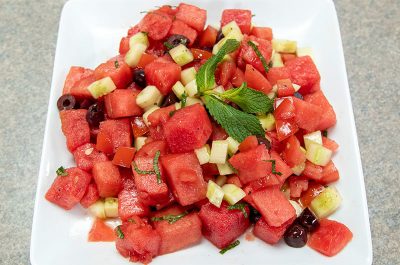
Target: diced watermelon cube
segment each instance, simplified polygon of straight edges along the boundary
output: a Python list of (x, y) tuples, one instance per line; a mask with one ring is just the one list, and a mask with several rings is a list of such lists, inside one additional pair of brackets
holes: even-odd
[[(202, 226), (201, 221), (197, 213), (195, 212), (185, 216), (172, 224), (171, 224), (166, 221), (160, 221), (154, 222), (154, 226), (161, 238), (160, 255), (171, 253), (182, 249), (191, 246), (200, 242), (202, 238), (202, 233), (201, 228)], [(172, 207), (158, 212), (153, 216), (158, 217), (168, 215), (176, 215), (180, 214), (184, 212), (180, 207), (174, 206)]]
[(118, 89), (123, 89), (127, 87), (132, 81), (133, 76), (130, 67), (126, 63), (123, 56), (118, 56), (112, 58), (106, 62), (99, 65), (94, 71), (94, 75), (96, 80), (101, 79), (107, 77), (111, 78)]
[(257, 27), (253, 26), (251, 31), (251, 35), (254, 35), (255, 37), (271, 41), (273, 39), (273, 35), (272, 28), (268, 27)]
[(290, 74), (290, 78), (292, 82), (301, 86), (299, 92), (302, 94), (306, 94), (314, 92), (313, 88), (315, 89), (317, 88), (313, 86), (320, 81), (320, 75), (313, 61), (310, 56), (303, 56), (301, 57), (297, 57), (294, 59), (286, 62), (285, 65)]
[(250, 10), (236, 9), (225, 9), (222, 14), (221, 21), (221, 27), (222, 27), (232, 21), (235, 21), (240, 28), (242, 33), (245, 34), (250, 34), (252, 14)]
[(53, 183), (47, 192), (45, 198), (49, 201), (67, 210), (69, 210), (78, 203), (83, 197), (92, 178), (90, 174), (78, 168), (74, 167), (65, 170), (67, 174), (66, 176), (57, 176)]
[(308, 179), (303, 176), (293, 176), (289, 178), (290, 197), (293, 198), (298, 198), (301, 196), (302, 192), (307, 190), (308, 188)]
[(117, 166), (115, 166), (110, 160), (105, 162), (100, 162), (95, 164), (92, 169), (93, 177), (97, 185), (98, 190), (101, 197), (116, 197), (121, 190), (123, 186), (122, 179)]
[(153, 85), (157, 87), (164, 96), (171, 92), (173, 86), (176, 82), (180, 80), (181, 69), (180, 66), (173, 62), (170, 62), (162, 59), (158, 59), (146, 65), (145, 69), (145, 74), (148, 85)]
[(318, 130), (318, 126), (319, 126), (321, 119), (322, 114), (323, 116), (323, 109), (316, 105), (312, 104), (300, 99), (293, 97), (292, 96), (293, 103), (295, 107), (295, 120), (297, 125), (301, 128), (311, 132)]
[(83, 197), (80, 201), (80, 204), (85, 208), (87, 208), (94, 203), (100, 198), (97, 187), (95, 183), (90, 183), (87, 188), (85, 193)]
[(163, 12), (155, 11), (154, 12), (150, 12), (146, 14), (144, 18), (140, 21), (139, 26), (140, 31), (145, 32), (147, 32), (149, 37), (154, 40), (160, 40), (167, 36), (172, 24), (172, 20), (171, 16)]
[(244, 152), (252, 149), (257, 147), (258, 145), (258, 140), (256, 136), (252, 135), (247, 137), (240, 143), (239, 147), (239, 151), (242, 152)]
[(304, 96), (304, 101), (318, 106), (322, 109), (322, 111), (320, 115), (321, 117), (320, 121), (317, 127), (317, 130), (324, 130), (333, 126), (336, 124), (336, 115), (334, 110), (325, 96), (321, 90), (320, 90), (310, 94)]
[(232, 77), (231, 82), (234, 87), (240, 87), (245, 80), (245, 77), (243, 71), (238, 67), (237, 67), (235, 72), (233, 76)]
[(94, 76), (94, 70), (88, 69), (82, 67), (72, 66), (65, 80), (63, 91), (63, 95), (70, 94), (79, 99), (92, 98), (92, 96), (87, 87), (96, 80)]
[(229, 184), (233, 184), (237, 186), (238, 187), (242, 188), (243, 186), (238, 176), (237, 175), (233, 175), (229, 177), (228, 178), (226, 183)]
[(286, 164), (278, 153), (274, 151), (272, 151), (270, 152), (271, 156), (271, 159), (275, 161), (275, 170), (276, 172), (280, 172), (282, 174), (277, 174), (275, 175), (282, 185), (288, 177), (293, 174), (293, 172), (291, 168)]
[(123, 238), (117, 237), (116, 242), (116, 247), (119, 253), (124, 257), (129, 258), (133, 262), (140, 262), (146, 264), (150, 263), (154, 257), (158, 255), (161, 244), (161, 238), (157, 231), (155, 230), (149, 225), (145, 223), (138, 218), (133, 219), (136, 222), (126, 222), (117, 228), (124, 235)]
[(280, 103), (275, 109), (273, 113), (275, 119), (278, 120), (285, 120), (293, 118), (295, 115), (295, 108), (293, 103), (291, 99), (289, 98), (284, 98), (281, 102), (281, 99), (275, 99), (275, 105), (277, 105), (276, 102), (280, 101)]
[(322, 142), (323, 146), (331, 150), (331, 151), (336, 152), (339, 147), (338, 143), (335, 141), (327, 137), (322, 136)]
[(176, 35), (174, 34), (182, 35), (188, 38), (189, 40), (189, 45), (192, 46), (196, 40), (198, 33), (197, 35), (197, 31), (192, 28), (182, 21), (177, 19), (173, 23), (168, 34), (169, 35)]
[(255, 191), (266, 188), (267, 187), (275, 186), (279, 186), (282, 184), (275, 174), (270, 173), (270, 174), (266, 176), (250, 182), (249, 186), (251, 187), (252, 191)]
[(213, 27), (209, 25), (207, 27), (202, 33), (199, 39), (199, 47), (207, 47), (211, 48), (216, 43), (216, 39), (218, 34), (218, 30)]
[(124, 221), (129, 219), (130, 217), (134, 216), (138, 216), (143, 217), (148, 215), (149, 213), (149, 208), (145, 205), (142, 202), (138, 195), (136, 188), (132, 187), (130, 188), (124, 188), (118, 195), (118, 214), (119, 218)]
[(238, 176), (240, 179), (241, 183), (245, 185), (250, 182), (266, 176), (271, 173), (271, 163), (265, 161), (271, 159), (267, 149), (266, 149), (265, 145), (260, 145), (255, 148), (245, 152), (241, 152), (236, 154), (229, 159), (229, 163), (238, 171)]
[(171, 116), (171, 113), (175, 111), (176, 109), (174, 104), (172, 105), (158, 109), (150, 114), (148, 117), (148, 122), (152, 125), (150, 126), (155, 127), (159, 125), (162, 125), (168, 121)]
[(176, 200), (183, 206), (189, 205), (199, 201), (206, 197), (206, 184), (203, 178), (202, 170), (196, 155), (192, 151), (191, 153), (171, 154), (165, 156), (161, 158), (162, 165), (167, 174), (169, 186), (170, 186)]
[(244, 75), (244, 81), (247, 82), (247, 86), (254, 89), (262, 92), (266, 94), (270, 93), (272, 89), (272, 85), (269, 82), (259, 71), (249, 64), (247, 64), (246, 67)]
[(113, 229), (106, 224), (104, 220), (97, 218), (96, 218), (88, 235), (88, 241), (91, 242), (111, 242), (115, 241), (116, 237), (116, 235)]
[[(244, 233), (250, 224), (249, 219), (245, 217), (243, 213), (239, 210), (228, 210), (227, 208), (229, 205), (225, 202), (223, 202), (220, 208), (208, 203), (202, 206), (199, 215), (203, 225), (202, 230), (203, 235), (212, 243), (217, 247), (221, 249), (226, 247), (230, 244), (237, 238)], [(249, 211), (247, 205), (245, 209), (248, 215)]]
[(288, 166), (293, 167), (300, 165), (305, 162), (306, 158), (305, 154), (301, 149), (300, 143), (296, 136), (292, 135), (287, 139), (285, 149), (282, 154), (284, 160), (287, 164)]
[(164, 5), (160, 7), (155, 11), (157, 11), (162, 12), (167, 14), (171, 16), (175, 16), (177, 11), (176, 9), (172, 9), (174, 8), (170, 5)]
[(207, 11), (196, 6), (183, 3), (180, 3), (177, 9), (176, 18), (184, 22), (191, 27), (198, 31), (202, 31), (205, 25), (207, 17)]
[(322, 178), (323, 167), (316, 165), (309, 161), (306, 161), (305, 163), (305, 167), (302, 173), (302, 175), (310, 179), (318, 181)]
[(280, 191), (279, 187), (270, 187), (251, 193), (252, 200), (253, 199), (257, 209), (262, 215), (266, 222), (271, 226), (275, 227), (279, 227), (288, 221), (296, 216), (295, 210), (283, 193)]
[(109, 140), (110, 144), (111, 150), (105, 150), (100, 149), (98, 144), (97, 148), (105, 153), (109, 153), (109, 151), (112, 151), (112, 153), (115, 153), (119, 146), (124, 146), (129, 147), (132, 145), (131, 132), (131, 128), (130, 124), (129, 119), (119, 119), (117, 120), (107, 120), (100, 123), (99, 130), (99, 134), (102, 134)]
[(191, 151), (204, 145), (210, 137), (212, 130), (211, 122), (205, 109), (201, 104), (195, 104), (176, 111), (174, 115), (164, 124), (164, 132), (166, 140), (171, 151), (174, 153)]
[[(270, 68), (266, 76), (271, 85), (275, 85), (276, 84), (278, 80), (286, 79), (290, 78), (290, 74), (287, 68), (285, 67), (274, 67)], [(294, 84), (293, 80), (292, 81)]]
[(325, 255), (330, 257), (335, 255), (341, 251), (351, 240), (353, 236), (352, 232), (343, 224), (339, 222), (331, 220), (325, 219), (321, 219), (319, 222), (320, 224), (316, 231), (312, 233), (308, 240), (308, 246), (321, 253)]
[(90, 130), (89, 125), (86, 119), (87, 110), (83, 109), (76, 110), (64, 110), (59, 113), (61, 121), (62, 130), (66, 138), (67, 147), (70, 152), (72, 152), (78, 147), (90, 142)]
[(290, 220), (278, 227), (274, 227), (269, 225), (264, 219), (265, 218), (261, 218), (256, 224), (254, 227), (253, 232), (255, 236), (259, 238), (265, 242), (269, 244), (275, 244), (281, 239), (287, 228), (294, 220), (295, 218), (290, 219)]
[(77, 148), (73, 153), (76, 164), (80, 169), (91, 172), (90, 171), (92, 170), (94, 164), (100, 162), (108, 161), (108, 160), (107, 156), (103, 153), (97, 150), (95, 145), (91, 143), (87, 143)]
[(251, 65), (255, 68), (261, 73), (263, 74), (265, 73), (265, 69), (263, 65), (261, 60), (252, 47), (247, 43), (250, 41), (254, 43), (257, 47), (260, 52), (265, 59), (267, 63), (270, 61), (272, 54), (272, 45), (270, 41), (258, 38), (252, 36), (248, 37), (246, 36), (241, 43), (240, 51), (238, 57), (238, 62), (239, 66), (243, 65), (243, 62)]
[(117, 89), (104, 97), (105, 101), (105, 106), (107, 114), (109, 117), (114, 119), (119, 118), (133, 116), (138, 116), (143, 114), (143, 110), (136, 104), (136, 98), (139, 92), (132, 89)]
[(136, 154), (134, 161), (136, 165), (139, 170), (148, 171), (154, 171), (154, 158), (157, 151), (160, 151), (160, 156), (158, 164), (160, 170), (161, 178), (161, 183), (158, 183), (157, 176), (156, 174), (141, 174), (133, 167), (132, 169), (137, 190), (142, 201), (147, 205), (151, 205), (153, 206), (162, 203), (164, 203), (169, 200), (169, 190), (166, 181), (165, 173), (161, 165), (160, 159), (166, 154), (167, 150), (167, 144), (163, 141), (153, 141), (144, 145)]
[(218, 175), (219, 173), (218, 169), (216, 164), (208, 163), (201, 165), (202, 171), (204, 176), (211, 175), (211, 176), (214, 175)]
[(327, 164), (327, 165), (323, 167), (322, 172), (322, 178), (318, 181), (324, 184), (328, 184), (335, 181), (339, 180), (340, 176), (339, 177), (339, 172), (335, 166), (332, 160)]

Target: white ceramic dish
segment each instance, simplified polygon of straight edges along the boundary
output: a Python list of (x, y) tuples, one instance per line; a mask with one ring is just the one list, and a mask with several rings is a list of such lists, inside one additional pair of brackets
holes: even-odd
[[(218, 25), (222, 10), (228, 8), (238, 8), (251, 9), (256, 16), (252, 19), (254, 24), (273, 27), (275, 38), (285, 38), (297, 40), (300, 46), (311, 46), (314, 51), (317, 65), (322, 77), (321, 86), (336, 111), (338, 120), (336, 127), (329, 131), (329, 135), (340, 144), (340, 149), (333, 159), (340, 171), (341, 179), (336, 185), (343, 197), (343, 205), (331, 218), (342, 222), (348, 226), (354, 234), (354, 238), (344, 250), (333, 258), (328, 258), (307, 247), (299, 249), (290, 248), (283, 243), (273, 246), (268, 245), (259, 240), (247, 241), (242, 238), (240, 246), (224, 255), (220, 255), (217, 249), (204, 239), (201, 245), (154, 259), (152, 264), (272, 264), (277, 265), (282, 264), (310, 265), (314, 264), (367, 265), (372, 264), (372, 249), (365, 189), (355, 126), (346, 73), (338, 22), (333, 2), (329, 0), (309, 0), (305, 1), (289, 0), (255, 0), (251, 1), (237, 0), (208, 1), (190, 0), (189, 2), (208, 10), (208, 24)], [(156, 0), (150, 1), (112, 0), (71, 0), (65, 5), (61, 16), (44, 141), (37, 191), (31, 243), (31, 261), (33, 265), (51, 265), (130, 264), (118, 254), (113, 243), (88, 243), (86, 239), (92, 220), (82, 207), (77, 207), (67, 212), (45, 200), (44, 195), (55, 177), (55, 170), (60, 166), (74, 166), (72, 155), (66, 149), (64, 136), (61, 131), (56, 102), (62, 91), (63, 83), (70, 66), (77, 65), (92, 68), (118, 53), (119, 41), (129, 27), (137, 23), (143, 15), (139, 12), (165, 4), (176, 5), (179, 1)]]

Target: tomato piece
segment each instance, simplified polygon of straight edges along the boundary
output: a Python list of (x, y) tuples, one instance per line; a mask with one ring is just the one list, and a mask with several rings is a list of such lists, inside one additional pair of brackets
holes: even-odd
[(119, 147), (116, 152), (112, 161), (113, 164), (119, 166), (129, 168), (131, 167), (131, 163), (133, 160), (136, 150), (135, 148), (131, 147)]
[(247, 137), (241, 142), (239, 146), (239, 150), (240, 152), (244, 152), (252, 149), (257, 147), (258, 146), (258, 142), (257, 137), (252, 135)]
[(301, 197), (300, 200), (302, 206), (304, 207), (308, 207), (313, 199), (325, 189), (326, 188), (322, 185), (316, 182), (311, 181), (311, 182), (308, 183), (308, 189), (304, 192), (303, 192)]
[(111, 154), (113, 151), (113, 145), (111, 141), (111, 138), (106, 133), (99, 131), (97, 135), (96, 146), (96, 150), (97, 148), (100, 152), (101, 151), (106, 154)]
[(209, 48), (213, 47), (216, 42), (217, 37), (218, 33), (218, 30), (213, 27), (209, 25), (202, 33), (199, 39), (199, 43), (198, 43), (200, 47), (209, 47)]
[(282, 141), (290, 136), (294, 134), (298, 131), (298, 127), (293, 119), (289, 120), (276, 120), (276, 125), (277, 137), (279, 141)]
[(293, 118), (295, 115), (295, 108), (291, 100), (286, 98), (285, 98), (274, 111), (273, 114), (276, 120), (285, 120)]
[(282, 79), (277, 81), (277, 85), (278, 91), (277, 90), (278, 97), (292, 96), (295, 92), (295, 90), (290, 79)]
[(105, 223), (102, 219), (96, 218), (88, 235), (88, 241), (91, 242), (111, 242), (115, 241), (116, 237), (116, 235), (113, 229), (106, 224)]
[(203, 59), (206, 60), (212, 57), (212, 53), (208, 51), (200, 49), (194, 48), (190, 48), (190, 52), (191, 51), (194, 58), (194, 59), (201, 60)]
[(152, 54), (143, 53), (138, 63), (137, 67), (142, 68), (143, 68), (147, 65), (154, 61), (156, 58), (157, 60), (157, 56), (156, 56)]
[(237, 67), (234, 74), (233, 75), (231, 79), (231, 82), (234, 87), (240, 87), (245, 80), (245, 77), (243, 71), (239, 68)]
[(273, 35), (272, 28), (268, 27), (252, 27), (251, 34), (252, 35), (256, 36), (255, 37), (271, 41), (273, 39)]
[(308, 188), (308, 179), (302, 176), (293, 176), (289, 178), (290, 196), (292, 198), (298, 198), (301, 196), (302, 192), (307, 190)]
[(139, 116), (138, 116), (131, 119), (131, 125), (134, 137), (135, 138), (142, 136), (149, 132), (149, 129), (144, 122), (143, 118)]
[(286, 143), (286, 147), (282, 154), (285, 161), (290, 167), (294, 167), (303, 163), (306, 161), (306, 157), (304, 152), (301, 149), (300, 143), (296, 136), (292, 135), (287, 139)]

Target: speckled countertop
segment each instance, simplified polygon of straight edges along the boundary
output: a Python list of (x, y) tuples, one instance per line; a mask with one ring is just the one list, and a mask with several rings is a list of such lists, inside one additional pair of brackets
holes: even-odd
[[(36, 185), (41, 152), (59, 18), (64, 0), (29, 1), (25, 0), (0, 0), (0, 176), (0, 264), (30, 264), (29, 257), (30, 235)], [(399, 169), (400, 147), (400, 111), (398, 107), (400, 100), (400, 0), (339, 0), (335, 2), (339, 18), (351, 92), (366, 184), (373, 241), (374, 264), (400, 265), (400, 173)]]

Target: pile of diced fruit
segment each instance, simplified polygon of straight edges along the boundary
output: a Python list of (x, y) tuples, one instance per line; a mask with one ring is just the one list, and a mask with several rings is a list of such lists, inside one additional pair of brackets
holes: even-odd
[[(56, 178), (46, 195), (47, 200), (67, 210), (79, 203), (97, 218), (89, 234), (89, 241), (116, 241), (116, 247), (120, 254), (135, 262), (148, 263), (156, 256), (173, 252), (198, 244), (203, 236), (221, 250), (222, 254), (240, 244), (238, 238), (248, 230), (256, 237), (271, 245), (276, 244), (283, 238), (287, 245), (298, 248), (306, 245), (327, 256), (334, 256), (353, 238), (350, 229), (338, 222), (326, 218), (340, 206), (341, 196), (331, 184), (339, 179), (339, 173), (331, 159), (339, 145), (327, 136), (327, 129), (336, 124), (335, 112), (320, 88), (320, 77), (310, 48), (300, 48), (295, 41), (273, 39), (272, 28), (253, 26), (251, 10), (228, 9), (223, 11), (220, 30), (206, 24), (207, 10), (181, 2), (178, 7), (164, 6), (147, 12), (139, 23), (130, 29), (120, 43), (118, 55), (101, 64), (94, 70), (73, 66), (67, 75), (62, 94), (57, 103), (68, 150), (73, 154), (77, 167), (58, 169)], [(103, 222), (107, 218), (119, 218), (122, 222), (114, 230)]]

